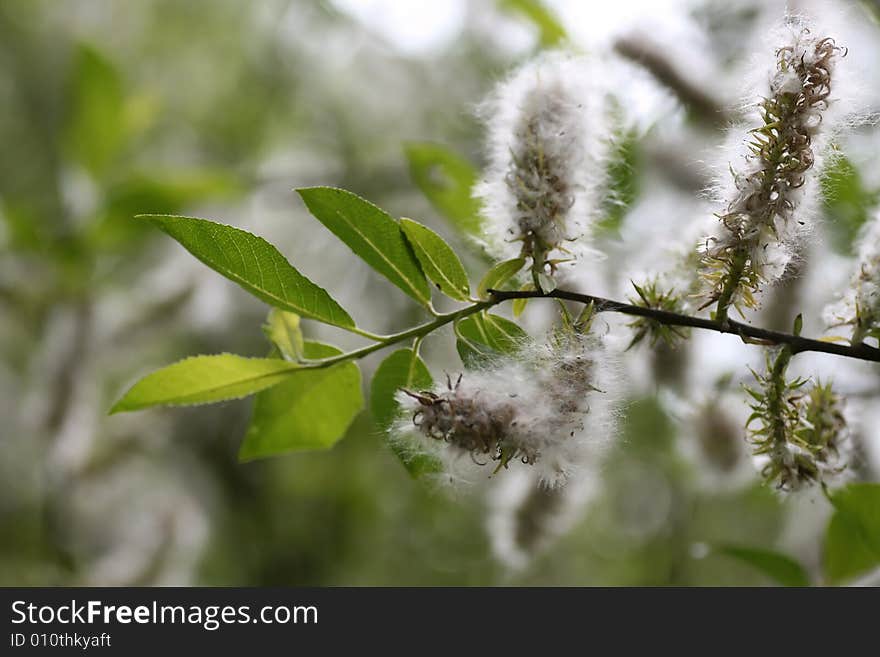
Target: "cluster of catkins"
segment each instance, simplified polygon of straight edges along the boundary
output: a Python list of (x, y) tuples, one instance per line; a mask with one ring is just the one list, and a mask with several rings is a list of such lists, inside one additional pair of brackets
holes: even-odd
[(762, 474), (767, 481), (786, 491), (796, 490), (806, 485), (828, 480), (843, 473), (847, 448), (846, 439), (846, 428), (841, 399), (827, 383), (817, 382), (805, 391), (810, 381), (804, 379), (786, 380), (784, 372), (791, 355), (786, 346), (772, 361), (768, 356), (768, 373), (755, 374), (759, 387), (746, 389), (753, 398), (748, 425), (755, 455), (763, 461)]
[[(792, 20), (786, 25), (785, 42), (776, 52), (775, 69), (764, 98), (757, 106), (758, 124), (749, 131), (748, 152), (740, 169), (731, 168), (733, 186), (724, 211), (718, 215), (721, 229), (704, 241), (701, 271), (708, 286), (706, 306), (715, 304), (715, 318), (725, 322), (729, 308), (757, 308), (760, 288), (782, 278), (797, 253), (802, 236), (809, 228), (809, 216), (818, 197), (819, 164), (840, 124), (840, 113), (834, 111), (833, 81), (835, 65), (845, 53), (830, 37), (814, 34), (801, 20)], [(761, 461), (763, 478), (783, 490), (794, 490), (842, 474), (846, 463), (843, 456), (846, 428), (840, 399), (828, 383), (786, 379), (786, 370), (791, 354), (786, 347), (772, 359), (768, 356), (766, 373), (755, 373), (758, 387), (746, 389), (753, 399), (748, 427), (754, 455)], [(861, 339), (859, 328), (865, 315), (856, 310), (851, 321), (856, 325), (855, 338)], [(858, 308), (862, 303), (857, 285), (853, 304)]]
[[(534, 543), (560, 512), (575, 475), (593, 469), (615, 423), (611, 397), (601, 391), (611, 385), (606, 346), (587, 326), (568, 322), (546, 344), (524, 343), (515, 352), (470, 369), (431, 390), (401, 390), (397, 396), (403, 413), (394, 434), (411, 449), (431, 452), (444, 462), (449, 480), (467, 480), (516, 466), (516, 496), (506, 489), (497, 527), (507, 527), (505, 536), (494, 540), (509, 554)], [(710, 235), (692, 233), (680, 266), (638, 287), (634, 303), (672, 312), (687, 312), (703, 300), (702, 309), (713, 305), (716, 320), (726, 322), (729, 308), (755, 308), (761, 286), (781, 278), (797, 253), (818, 186), (817, 167), (834, 133), (832, 83), (834, 68), (843, 51), (831, 38), (814, 35), (800, 20), (790, 19), (750, 125), (745, 123), (748, 153), (733, 167), (728, 185), (717, 185), (722, 207)], [(489, 164), (472, 193), (481, 202), (485, 229), (483, 245), (497, 260), (521, 257), (530, 265), (532, 289), (553, 290), (559, 265), (586, 267), (595, 254), (589, 247), (590, 227), (602, 211), (608, 142), (606, 98), (595, 63), (586, 58), (553, 52), (525, 65), (504, 81), (480, 108), (488, 126)], [(749, 427), (755, 455), (764, 461), (764, 476), (789, 491), (839, 471), (844, 424), (838, 397), (826, 383), (801, 391), (806, 382), (784, 379), (788, 356), (765, 375), (758, 375)], [(863, 240), (861, 268), (854, 277), (854, 292), (837, 311), (840, 322), (854, 325), (854, 341), (877, 333), (880, 316), (880, 218)], [(635, 321), (635, 337), (675, 341), (686, 335), (654, 320)]]
[(763, 284), (780, 280), (797, 250), (797, 243), (807, 224), (803, 217), (811, 210), (806, 204), (816, 196), (817, 174), (812, 171), (835, 128), (825, 115), (830, 106), (834, 66), (843, 52), (831, 38), (816, 36), (799, 21), (787, 25), (786, 43), (777, 50), (775, 71), (770, 79), (765, 98), (757, 105), (756, 125), (749, 130), (748, 152), (739, 168), (731, 168), (733, 189), (724, 194), (726, 206), (719, 215), (721, 229), (704, 240), (702, 266), (708, 289), (706, 306), (717, 304), (719, 317), (725, 317), (729, 306), (753, 308), (757, 306), (755, 295)]
[[(589, 226), (597, 217), (606, 141), (602, 93), (597, 93), (594, 64), (588, 57), (551, 52), (525, 65), (500, 84), (479, 110), (488, 125), (488, 167), (472, 193), (480, 200), (485, 221), (484, 247), (498, 259), (521, 257), (530, 262), (533, 287), (547, 290), (560, 262), (578, 262), (588, 251)], [(602, 342), (584, 326), (568, 325), (553, 335), (547, 344), (521, 344), (518, 350), (429, 391), (401, 391), (399, 397), (411, 420), (399, 433), (415, 432), (425, 448), (443, 446), (439, 451), (453, 480), (472, 478), (469, 466), (490, 467), (490, 473), (519, 462), (532, 467), (542, 487), (559, 487), (589, 460), (610, 432), (610, 404), (600, 391), (605, 361)]]
[[(601, 339), (589, 331), (589, 321), (572, 323), (566, 312), (564, 327), (553, 332), (547, 343), (525, 342), (513, 352), (467, 371), (432, 390), (402, 390), (397, 395), (404, 413), (394, 439), (408, 442), (405, 448), (432, 452), (444, 465), (444, 477), (451, 482), (483, 481), (502, 470), (514, 470), (487, 490), (489, 531), (498, 557), (512, 566), (522, 565), (530, 555), (563, 530), (583, 503), (604, 447), (615, 430), (608, 355)], [(479, 109), (488, 129), (488, 166), (472, 193), (480, 202), (484, 219), (483, 248), (499, 261), (520, 257), (529, 262), (531, 289), (551, 290), (561, 264), (569, 268), (583, 267), (594, 254), (588, 244), (591, 224), (598, 218), (608, 136), (603, 92), (597, 91), (598, 70), (588, 57), (551, 52), (527, 64), (503, 81)]]
[(424, 448), (437, 447), (433, 451), (447, 464), (447, 472), (456, 479), (470, 480), (474, 470), (490, 466), (493, 473), (515, 462), (535, 467), (543, 485), (551, 488), (563, 485), (587, 459), (594, 457), (612, 429), (610, 405), (599, 385), (608, 378), (605, 373), (607, 357), (599, 339), (566, 327), (557, 332), (548, 344), (524, 343), (515, 354), (479, 369), (466, 372), (432, 391), (401, 390), (398, 398), (407, 415), (399, 428), (402, 434), (411, 434), (413, 429), (428, 441)]

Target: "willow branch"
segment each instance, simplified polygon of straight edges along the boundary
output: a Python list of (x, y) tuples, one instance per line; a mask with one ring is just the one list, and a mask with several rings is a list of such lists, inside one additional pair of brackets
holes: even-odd
[(694, 111), (695, 116), (706, 123), (715, 124), (724, 124), (729, 118), (724, 109), (713, 96), (693, 81), (687, 78), (679, 67), (667, 57), (662, 48), (636, 35), (620, 37), (614, 44), (615, 51), (622, 56), (642, 66), (660, 83), (673, 92), (683, 104)]
[(596, 311), (613, 312), (628, 315), (648, 318), (665, 325), (700, 329), (739, 336), (744, 342), (756, 343), (771, 346), (780, 345), (789, 345), (793, 354), (804, 352), (816, 352), (875, 362), (880, 362), (880, 350), (863, 343), (855, 345), (843, 345), (753, 326), (728, 319), (723, 322), (645, 307), (589, 295), (571, 292), (558, 289), (548, 293), (537, 291), (509, 291), (489, 290), (492, 301), (499, 302), (516, 299), (535, 298), (554, 298), (586, 304), (594, 304)]

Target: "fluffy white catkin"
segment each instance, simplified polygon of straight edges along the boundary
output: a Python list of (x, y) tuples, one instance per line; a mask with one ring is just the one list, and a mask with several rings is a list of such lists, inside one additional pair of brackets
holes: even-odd
[(482, 180), (474, 189), (474, 196), (480, 200), (485, 218), (485, 244), (490, 253), (501, 260), (521, 256), (533, 259), (533, 272), (554, 272), (558, 261), (576, 257), (584, 251), (579, 239), (585, 236), (598, 213), (598, 198), (604, 175), (608, 133), (602, 93), (597, 88), (598, 71), (589, 58), (558, 53), (547, 54), (526, 64), (501, 83), (481, 106), (479, 112), (488, 128), (488, 164)]
[(796, 250), (796, 244), (809, 227), (808, 216), (818, 194), (817, 165), (832, 136), (841, 127), (841, 112), (833, 111), (832, 81), (834, 68), (843, 52), (832, 39), (808, 26), (803, 19), (789, 18), (781, 32), (773, 69), (763, 88), (756, 90), (763, 99), (755, 105), (747, 123), (735, 130), (747, 130), (746, 151), (738, 163), (730, 166), (731, 175), (727, 184), (719, 184), (717, 194), (725, 209), (719, 213), (720, 225), (716, 233), (707, 238), (703, 255), (703, 273), (708, 285), (708, 306), (717, 301), (723, 315), (729, 305), (752, 307), (758, 305), (755, 295), (761, 287), (782, 277)]
[(606, 391), (613, 381), (608, 372), (608, 357), (598, 339), (588, 335), (570, 334), (544, 345), (529, 344), (510, 357), (479, 370), (469, 370), (455, 381), (450, 380), (430, 391), (401, 391), (397, 396), (404, 414), (395, 429), (395, 438), (404, 449), (431, 452), (444, 461), (450, 481), (474, 481), (513, 466), (533, 468), (543, 486), (552, 487), (563, 485), (587, 464), (594, 465), (613, 431), (614, 415), (610, 395)]
[(880, 212), (864, 227), (858, 240), (857, 267), (852, 277), (847, 291), (840, 302), (826, 309), (826, 319), (830, 326), (853, 326), (851, 340), (853, 344), (861, 343), (867, 337), (880, 338)]

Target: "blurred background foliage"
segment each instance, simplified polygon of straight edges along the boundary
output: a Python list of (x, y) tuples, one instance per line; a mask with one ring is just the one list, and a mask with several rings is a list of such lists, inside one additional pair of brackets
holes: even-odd
[[(634, 387), (621, 415), (622, 439), (604, 468), (606, 483), (571, 531), (539, 555), (527, 570), (513, 570), (493, 558), (480, 499), (447, 496), (410, 479), (365, 411), (334, 449), (242, 464), (235, 459), (250, 409), (249, 402), (106, 417), (111, 402), (137, 375), (191, 353), (231, 352), (263, 356), (263, 306), (197, 263), (168, 239), (131, 218), (141, 212), (193, 214), (240, 226), (266, 236), (373, 331), (402, 328), (418, 317), (413, 308), (338, 245), (306, 213), (290, 189), (315, 183), (348, 188), (394, 213), (424, 220), (465, 251), (461, 233), (473, 232), (474, 207), (468, 192), (481, 158), (481, 132), (471, 110), (504, 72), (541, 48), (559, 43), (567, 32), (550, 7), (528, 1), (460, 2), (463, 17), (454, 36), (423, 50), (403, 49), (365, 23), (350, 4), (299, 0), (137, 0), (3, 0), (0, 10), (0, 348), (0, 585), (93, 584), (330, 585), (671, 585), (768, 583), (762, 574), (707, 547), (717, 545), (777, 546), (781, 538), (809, 565), (821, 559), (816, 545), (787, 529), (798, 510), (752, 480), (742, 486), (707, 488), (680, 446), (682, 429), (653, 382)], [(699, 169), (651, 130), (624, 135), (612, 174), (619, 197), (602, 224), (604, 240), (619, 241), (628, 209), (659, 169), (688, 193), (701, 186)], [(832, 191), (827, 211), (839, 219), (833, 241), (844, 255), (880, 188), (844, 157), (824, 179)], [(745, 2), (738, 13), (701, 1), (682, 11), (712, 35), (715, 62), (737, 61), (735, 33), (748, 28), (757, 9)], [(675, 381), (684, 363), (660, 350), (647, 377)], [(686, 107), (680, 130), (717, 140), (696, 106)], [(439, 371), (460, 367), (451, 346), (431, 343), (427, 359)], [(310, 325), (307, 335), (350, 345), (352, 337)], [(725, 430), (709, 421), (709, 438)], [(477, 252), (469, 265), (484, 267)]]

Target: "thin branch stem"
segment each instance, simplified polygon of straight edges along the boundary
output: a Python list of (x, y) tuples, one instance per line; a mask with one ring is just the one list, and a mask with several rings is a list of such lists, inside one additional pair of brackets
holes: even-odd
[(421, 338), (450, 323), (481, 311), (497, 304), (498, 301), (490, 300), (479, 302), (456, 311), (439, 315), (433, 320), (404, 331), (386, 336), (375, 336), (379, 341), (365, 347), (335, 356), (310, 362), (302, 366), (303, 369), (315, 369), (327, 367), (340, 362), (359, 359), (384, 348), (407, 340), (411, 338)]
[(696, 117), (705, 122), (713, 125), (724, 124), (730, 119), (725, 110), (716, 100), (712, 94), (684, 75), (685, 68), (679, 62), (675, 62), (666, 56), (663, 48), (636, 34), (618, 38), (614, 45), (614, 50), (622, 56), (644, 67), (654, 78), (673, 92), (684, 105), (693, 110)]
[(581, 294), (557, 289), (548, 293), (536, 291), (505, 291), (489, 290), (493, 301), (497, 302), (525, 298), (555, 298), (587, 304), (594, 303), (596, 311), (613, 312), (649, 318), (666, 325), (695, 328), (736, 335), (747, 342), (751, 340), (765, 345), (789, 345), (793, 354), (804, 352), (817, 352), (875, 362), (880, 362), (880, 349), (862, 343), (855, 345), (844, 345), (808, 338), (748, 325), (729, 319), (723, 322), (624, 303), (590, 295)]
[(742, 279), (748, 255), (746, 251), (738, 251), (733, 257), (730, 269), (728, 270), (726, 279), (717, 301), (715, 316), (716, 321), (723, 324), (728, 322), (728, 310), (739, 287)]
[(612, 312), (649, 318), (664, 325), (702, 329), (739, 336), (744, 342), (769, 346), (788, 345), (792, 354), (813, 351), (880, 363), (880, 349), (865, 344), (851, 345), (842, 345), (752, 326), (727, 319), (723, 322), (615, 301), (599, 297), (556, 289), (550, 292), (534, 291), (507, 291), (489, 290), (490, 299), (478, 302), (456, 311), (439, 315), (433, 320), (401, 332), (385, 336), (367, 334), (375, 343), (337, 356), (303, 363), (302, 369), (315, 369), (328, 367), (341, 362), (359, 359), (384, 348), (411, 339), (419, 340), (445, 325), (459, 320), (509, 300), (540, 298), (560, 299), (586, 304), (592, 303), (597, 312)]

